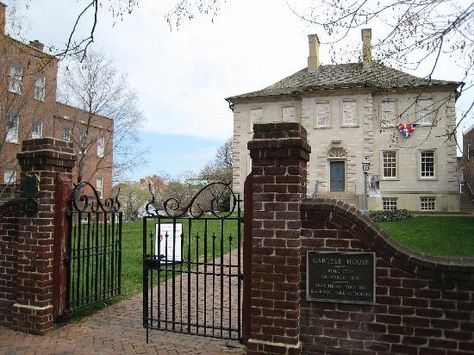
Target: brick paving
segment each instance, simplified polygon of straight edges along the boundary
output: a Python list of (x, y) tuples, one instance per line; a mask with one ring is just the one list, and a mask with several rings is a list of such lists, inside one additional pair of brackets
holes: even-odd
[(14, 331), (0, 326), (0, 354), (139, 354), (245, 354), (245, 348), (236, 341), (224, 340), (207, 337), (182, 334), (156, 330), (149, 330), (149, 343), (147, 344), (145, 338), (146, 332), (142, 325), (142, 293), (130, 299), (117, 303), (96, 313), (77, 324), (68, 324), (57, 328), (44, 336), (35, 336)]

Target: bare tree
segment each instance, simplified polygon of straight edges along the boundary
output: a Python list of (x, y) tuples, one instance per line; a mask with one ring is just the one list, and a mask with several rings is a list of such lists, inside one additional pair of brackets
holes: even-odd
[(222, 145), (218, 147), (215, 156), (213, 160), (211, 161), (200, 171), (199, 176), (202, 179), (210, 181), (217, 181), (228, 182), (232, 181), (232, 177), (233, 155), (232, 151), (233, 143), (232, 137), (225, 141)]
[[(138, 98), (136, 93), (130, 86), (125, 74), (120, 74), (114, 67), (111, 61), (99, 52), (89, 51), (85, 57), (70, 61), (64, 72), (61, 80), (59, 100), (79, 108), (72, 117), (73, 125), (73, 130), (81, 130), (76, 134), (72, 134), (70, 138), (78, 140), (76, 144), (78, 155), (77, 165), (78, 171), (78, 180), (88, 179), (92, 176), (84, 176), (86, 164), (91, 160), (98, 158), (94, 163), (93, 174), (101, 169), (109, 169), (113, 163), (113, 173), (114, 179), (118, 179), (140, 162), (138, 130), (144, 118), (138, 107)], [(98, 144), (103, 151), (99, 155), (94, 148)], [(105, 117), (112, 118), (109, 122)]]
[(453, 66), (460, 67), (465, 75), (461, 80), (466, 83), (459, 88), (459, 92), (471, 98), (453, 130), (446, 133), (447, 139), (455, 139), (455, 129), (466, 119), (471, 121), (474, 102), (472, 98), (474, 55), (474, 2), (458, 0), (383, 0), (377, 1), (359, 0), (351, 1), (325, 0), (323, 1), (311, 1), (311, 6), (297, 8), (289, 4), (292, 11), (310, 24), (320, 26), (327, 32), (331, 49), (331, 58), (333, 62), (346, 61), (359, 55), (360, 51), (349, 39), (350, 31), (363, 26), (374, 26), (381, 35), (373, 45), (375, 59), (383, 61), (401, 69), (424, 71), (424, 76), (430, 80), (442, 61), (448, 59)]

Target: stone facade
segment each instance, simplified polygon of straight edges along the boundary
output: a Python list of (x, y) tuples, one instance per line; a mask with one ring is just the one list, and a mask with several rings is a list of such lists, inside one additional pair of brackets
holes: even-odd
[[(74, 147), (78, 150), (81, 133), (86, 132), (87, 122), (91, 122), (85, 143), (87, 146), (86, 155), (78, 154), (78, 164), (85, 157), (82, 180), (90, 181), (92, 185), (97, 186), (98, 179), (102, 181), (103, 196), (110, 196), (112, 187), (113, 135), (114, 122), (109, 118), (90, 114), (77, 108), (60, 103), (56, 101), (58, 66), (58, 59), (44, 51), (43, 44), (38, 41), (33, 41), (28, 44), (23, 43), (12, 38), (5, 33), (6, 6), (0, 2), (0, 81), (0, 130), (0, 184), (6, 184), (12, 173), (14, 181), (19, 181), (20, 170), (15, 156), (20, 152), (22, 141), (26, 139), (48, 137), (59, 139), (66, 139), (74, 143)], [(7, 122), (10, 116), (15, 116), (16, 134), (8, 134)], [(97, 143), (100, 137), (104, 137), (103, 154), (98, 154)], [(18, 70), (17, 85), (12, 87), (12, 70)], [(78, 177), (77, 164), (72, 174), (75, 182)], [(43, 75), (42, 84), (40, 79)]]
[[(410, 210), (459, 211), (459, 183), (456, 168), (456, 145), (454, 140), (446, 140), (446, 132), (454, 128), (456, 121), (455, 111), (456, 89), (459, 83), (436, 81), (427, 81), (373, 62), (369, 60), (370, 50), (364, 50), (366, 63), (338, 65), (319, 65), (319, 40), (312, 34), (309, 41), (310, 47), (309, 67), (263, 90), (228, 98), (234, 113), (234, 158), (233, 187), (238, 192), (242, 191), (245, 178), (250, 172), (250, 157), (246, 146), (252, 135), (254, 123), (295, 122), (302, 124), (308, 132), (308, 142), (312, 148), (312, 155), (308, 165), (308, 195), (331, 197), (349, 196), (357, 206), (361, 206), (364, 188), (361, 162), (365, 156), (371, 160), (369, 175), (369, 209), (381, 209), (395, 202), (396, 208), (405, 208)], [(409, 138), (402, 137), (396, 126), (400, 123), (415, 123), (419, 126)], [(332, 176), (338, 166), (343, 177), (338, 186), (331, 186)], [(393, 112), (394, 122), (387, 122), (387, 109)], [(390, 165), (390, 172), (384, 170), (384, 166)], [(428, 163), (430, 171), (420, 171), (427, 168)]]

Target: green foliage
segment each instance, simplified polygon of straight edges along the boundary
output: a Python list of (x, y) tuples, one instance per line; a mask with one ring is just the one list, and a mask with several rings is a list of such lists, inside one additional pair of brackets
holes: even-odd
[(395, 209), (397, 210), (387, 211), (376, 211), (370, 212), (370, 218), (375, 222), (388, 222), (399, 221), (407, 219), (412, 217), (411, 213), (408, 210), (404, 209)]
[(377, 223), (389, 236), (403, 244), (415, 250), (428, 254), (445, 256), (474, 257), (474, 218), (469, 216), (415, 216), (415, 217), (401, 221)]

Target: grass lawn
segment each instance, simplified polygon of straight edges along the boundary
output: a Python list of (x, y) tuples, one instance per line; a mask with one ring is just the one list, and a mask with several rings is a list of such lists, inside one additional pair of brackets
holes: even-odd
[(402, 221), (377, 223), (386, 233), (399, 242), (415, 250), (434, 255), (453, 256), (474, 257), (474, 217), (440, 216), (417, 216)]

